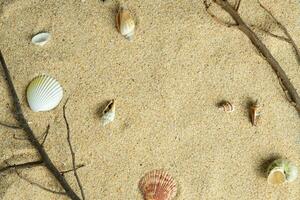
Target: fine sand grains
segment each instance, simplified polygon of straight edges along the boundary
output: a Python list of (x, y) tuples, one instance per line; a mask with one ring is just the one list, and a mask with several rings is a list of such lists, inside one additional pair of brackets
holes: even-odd
[[(300, 180), (281, 187), (269, 186), (261, 168), (267, 159), (278, 157), (288, 158), (300, 167), (300, 126), (298, 113), (287, 101), (276, 76), (269, 65), (262, 59), (246, 36), (237, 29), (223, 27), (208, 16), (201, 1), (145, 0), (125, 1), (136, 23), (134, 39), (129, 43), (115, 28), (115, 18), (118, 7), (117, 0), (106, 3), (96, 0), (54, 0), (50, 1), (32, 0), (0, 0), (0, 46), (10, 70), (26, 116), (36, 134), (42, 134), (49, 123), (51, 127), (45, 147), (54, 163), (62, 170), (70, 169), (71, 163), (66, 138), (66, 131), (62, 113), (63, 102), (69, 97), (67, 112), (77, 163), (86, 165), (78, 170), (88, 200), (114, 200), (143, 199), (137, 184), (145, 173), (154, 169), (165, 169), (175, 178), (178, 188), (176, 200), (196, 199), (217, 200), (221, 199), (266, 200), (285, 199), (296, 200), (300, 198)], [(41, 74), (48, 74), (57, 79), (64, 88), (64, 98), (59, 106), (50, 112), (33, 113), (28, 106), (25, 95), (26, 87), (33, 78)], [(0, 199), (5, 200), (64, 200), (68, 198), (49, 193), (29, 184), (11, 173), (0, 177)], [(13, 134), (22, 136), (20, 132), (0, 127), (0, 166), (5, 159), (11, 163), (35, 160), (35, 153), (27, 142), (12, 139)], [(300, 89), (300, 69), (290, 45), (255, 30), (284, 68), (296, 88)], [(273, 0), (260, 0), (286, 26), (296, 43), (300, 46), (299, 1)], [(255, 1), (242, 1), (240, 11), (245, 21), (263, 28), (267, 26), (274, 33), (281, 34), (276, 25), (268, 25), (270, 19)], [(58, 185), (43, 167), (21, 171), (23, 175), (47, 187), (58, 190)], [(0, 81), (0, 121), (14, 122), (10, 112), (11, 104), (2, 75)], [(100, 125), (99, 109), (106, 101), (116, 99), (117, 115), (113, 122), (104, 127)], [(257, 126), (252, 126), (246, 104), (257, 99), (263, 104), (263, 112)], [(32, 35), (40, 32), (51, 32), (51, 39), (43, 47), (31, 44)], [(229, 114), (218, 110), (215, 105), (223, 98), (234, 102), (235, 111)], [(75, 187), (75, 179), (71, 173), (65, 176)], [(215, 7), (216, 14), (224, 15)]]

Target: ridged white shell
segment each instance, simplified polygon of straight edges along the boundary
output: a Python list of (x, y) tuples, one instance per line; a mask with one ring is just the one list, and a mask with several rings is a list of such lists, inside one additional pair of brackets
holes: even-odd
[(115, 101), (113, 100), (111, 100), (107, 105), (103, 111), (102, 114), (101, 120), (101, 124), (104, 126), (112, 122), (115, 118)]
[(116, 16), (116, 26), (118, 30), (126, 39), (131, 40), (133, 39), (135, 27), (135, 23), (132, 16), (131, 15), (129, 11), (125, 6), (121, 6), (119, 9), (118, 13)]
[(30, 83), (27, 89), (27, 100), (30, 107), (34, 112), (47, 111), (54, 109), (60, 102), (63, 97), (63, 89), (57, 80), (47, 75), (42, 75), (33, 79)]
[(32, 37), (32, 40), (31, 40), (33, 44), (41, 46), (45, 45), (50, 39), (51, 38), (51, 34), (47, 32), (43, 32), (39, 33)]

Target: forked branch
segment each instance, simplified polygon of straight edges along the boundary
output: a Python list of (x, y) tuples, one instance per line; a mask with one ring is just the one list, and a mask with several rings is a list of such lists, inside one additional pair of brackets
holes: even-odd
[(81, 183), (78, 175), (77, 172), (75, 157), (75, 152), (74, 154), (73, 148), (71, 142), (70, 129), (68, 121), (66, 115), (66, 107), (68, 100), (69, 99), (67, 99), (63, 107), (63, 115), (65, 122), (67, 130), (67, 139), (69, 147), (71, 153), (72, 163), (73, 170), (72, 170), (76, 179), (76, 181), (80, 189), (81, 193), (82, 199), (85, 200), (85, 197), (82, 184)]
[(7, 66), (1, 51), (0, 52), (0, 61), (1, 65), (11, 98), (12, 103), (13, 103), (14, 112), (13, 113), (16, 120), (18, 122), (17, 127), (20, 127), (24, 132), (26, 137), (30, 143), (36, 150), (37, 151), (40, 158), (40, 160), (42, 160), (44, 165), (55, 178), (59, 183), (61, 186), (65, 191), (64, 193), (71, 199), (74, 200), (80, 200), (80, 198), (73, 190), (65, 178), (60, 172), (49, 157), (42, 144), (39, 142), (31, 128), (29, 126), (28, 122), (25, 117), (22, 110), (20, 102), (11, 77)]
[(11, 164), (13, 165), (7, 164), (8, 165), (2, 168), (0, 168), (0, 173), (2, 173), (8, 170), (15, 169), (20, 169), (29, 168), (37, 166), (41, 166), (43, 163), (43, 161), (41, 160), (39, 160), (35, 161), (29, 162), (18, 164)]
[(300, 51), (295, 42), (289, 33), (287, 29), (280, 21), (276, 19), (274, 15), (265, 7), (258, 1), (258, 2), (260, 6), (261, 7), (269, 14), (274, 21), (276, 23), (286, 36), (287, 38), (287, 42), (291, 43), (291, 44), (293, 48), (294, 49), (298, 64), (300, 64)]
[[(281, 66), (271, 53), (267, 47), (265, 45), (252, 30), (251, 30), (240, 16), (234, 7), (227, 1), (229, 0), (213, 0), (213, 2), (220, 6), (220, 7), (230, 15), (237, 25), (237, 28), (245, 34), (256, 48), (271, 66), (276, 74), (279, 80), (282, 84), (281, 83), (282, 88), (288, 95), (291, 103), (295, 107), (299, 114), (300, 116), (300, 98), (298, 94), (296, 89), (290, 80)], [(204, 3), (205, 5), (205, 0)]]

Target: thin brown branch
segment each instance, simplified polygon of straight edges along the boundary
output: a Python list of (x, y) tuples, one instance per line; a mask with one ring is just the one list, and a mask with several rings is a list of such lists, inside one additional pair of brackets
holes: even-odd
[(57, 191), (47, 188), (44, 186), (42, 186), (42, 185), (32, 181), (29, 179), (23, 176), (16, 170), (15, 171), (19, 178), (20, 178), (35, 186), (39, 187), (39, 188), (51, 193), (61, 195), (67, 195), (66, 192)]
[[(71, 170), (67, 170), (61, 171), (62, 176), (63, 175), (70, 172), (74, 171), (74, 169), (69, 169)], [(76, 166), (76, 170), (81, 168), (85, 166), (86, 165), (83, 164)]]
[(71, 154), (72, 162), (73, 172), (76, 179), (76, 180), (81, 192), (82, 199), (85, 200), (85, 197), (82, 185), (80, 181), (79, 177), (77, 173), (75, 157), (75, 154), (73, 150), (71, 142), (70, 129), (68, 121), (66, 115), (66, 107), (68, 100), (69, 99), (67, 99), (63, 107), (63, 115), (65, 122), (67, 130), (67, 139), (69, 147)]
[(0, 173), (2, 173), (8, 170), (13, 169), (20, 169), (29, 168), (33, 167), (40, 166), (44, 163), (43, 162), (42, 160), (38, 160), (38, 161), (27, 162), (25, 163), (8, 165), (2, 168), (0, 168)]
[(208, 0), (204, 0), (203, 3), (204, 3), (206, 12), (210, 15), (210, 17), (218, 23), (227, 27), (237, 26), (236, 25), (236, 24), (228, 22), (225, 21), (219, 18), (214, 14), (212, 13), (210, 9), (211, 5), (210, 1), (209, 3)]
[(43, 141), (41, 143), (42, 147), (43, 146), (46, 140), (50, 129), (50, 125), (48, 125), (45, 132), (44, 131), (43, 137)]
[(292, 46), (294, 50), (298, 64), (300, 64), (300, 51), (295, 42), (284, 25), (280, 22), (276, 18), (271, 12), (272, 11), (270, 11), (258, 1), (258, 2), (260, 6), (261, 7), (267, 12), (276, 23), (279, 27), (284, 33), (288, 39)]
[(291, 43), (290, 39), (287, 38), (283, 36), (277, 35), (271, 32), (258, 27), (254, 25), (248, 25), (251, 27), (258, 30), (263, 32), (268, 35), (270, 35), (270, 36), (283, 41), (289, 43)]
[(32, 130), (29, 126), (27, 121), (23, 113), (19, 99), (16, 91), (9, 71), (1, 51), (0, 52), (0, 61), (3, 71), (6, 83), (7, 83), (8, 88), (11, 98), (12, 103), (13, 101), (14, 112), (14, 116), (19, 125), (23, 130), (28, 138), (28, 140), (31, 144), (37, 151), (39, 155), (41, 160), (43, 160), (44, 165), (60, 184), (65, 191), (67, 196), (71, 199), (74, 200), (80, 200), (79, 196), (75, 193), (69, 184), (64, 177), (60, 173), (60, 172), (49, 157), (44, 148), (39, 142)]
[(28, 140), (28, 138), (26, 137), (18, 137), (14, 134), (13, 133), (13, 138), (16, 140)]
[(20, 129), (22, 128), (16, 125), (12, 125), (1, 122), (0, 121), (0, 125), (8, 128), (16, 129)]
[(227, 0), (215, 0), (213, 1), (217, 4), (231, 16), (238, 26), (238, 29), (244, 33), (250, 40), (252, 43), (266, 60), (270, 65), (273, 69), (278, 78), (282, 83), (283, 89), (284, 91), (287, 90), (290, 97), (295, 107), (299, 114), (300, 116), (300, 98), (295, 87), (294, 86), (290, 81), (290, 80), (281, 66), (278, 62), (273, 56), (269, 50), (265, 45), (258, 37), (246, 24), (235, 9), (230, 4)]
[(234, 7), (236, 11), (238, 11), (240, 6), (241, 0), (237, 0), (235, 3)]
[[(40, 138), (43, 138), (43, 141), (41, 143), (42, 146), (46, 140), (46, 138), (47, 138), (50, 127), (50, 125), (48, 125), (45, 132), (41, 135), (43, 136), (38, 137), (38, 140), (40, 140)], [(19, 140), (28, 140), (28, 138), (26, 137), (17, 137), (14, 133), (13, 137), (14, 139)]]

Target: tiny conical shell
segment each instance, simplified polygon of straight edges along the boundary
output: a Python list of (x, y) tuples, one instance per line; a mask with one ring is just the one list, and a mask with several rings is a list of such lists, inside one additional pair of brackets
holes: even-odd
[(296, 166), (287, 160), (283, 159), (278, 159), (274, 161), (273, 161), (268, 168), (268, 183), (273, 184), (281, 184), (287, 182), (291, 182), (295, 180), (297, 180), (296, 179), (298, 175), (298, 170)]
[(104, 126), (112, 122), (115, 118), (115, 101), (113, 100), (111, 100), (107, 105), (103, 111), (102, 114), (101, 120), (101, 124)]
[(166, 172), (162, 170), (153, 170), (148, 173), (140, 180), (139, 184), (139, 188), (142, 193), (143, 194), (144, 200), (173, 200), (177, 193), (177, 188), (175, 180)]
[(32, 40), (31, 40), (33, 44), (41, 46), (45, 45), (50, 39), (51, 38), (51, 34), (47, 32), (43, 32), (39, 33), (32, 37)]
[(258, 103), (258, 100), (256, 100), (256, 102), (251, 105), (250, 108), (250, 114), (251, 122), (253, 126), (256, 126), (258, 121), (260, 117), (260, 110), (259, 112), (260, 107)]
[(235, 109), (234, 105), (231, 103), (227, 101), (224, 101), (220, 103), (218, 107), (221, 109), (226, 112), (233, 112)]
[(126, 7), (122, 6), (120, 6), (119, 10), (116, 16), (116, 27), (117, 29), (126, 39), (131, 40), (133, 39), (135, 27), (135, 23), (133, 18), (130, 13), (130, 12)]
[(61, 86), (57, 80), (47, 75), (42, 75), (37, 77), (32, 80), (27, 88), (27, 100), (30, 107), (34, 112), (44, 111), (48, 111), (51, 110), (57, 106), (60, 102), (63, 96), (63, 90)]

